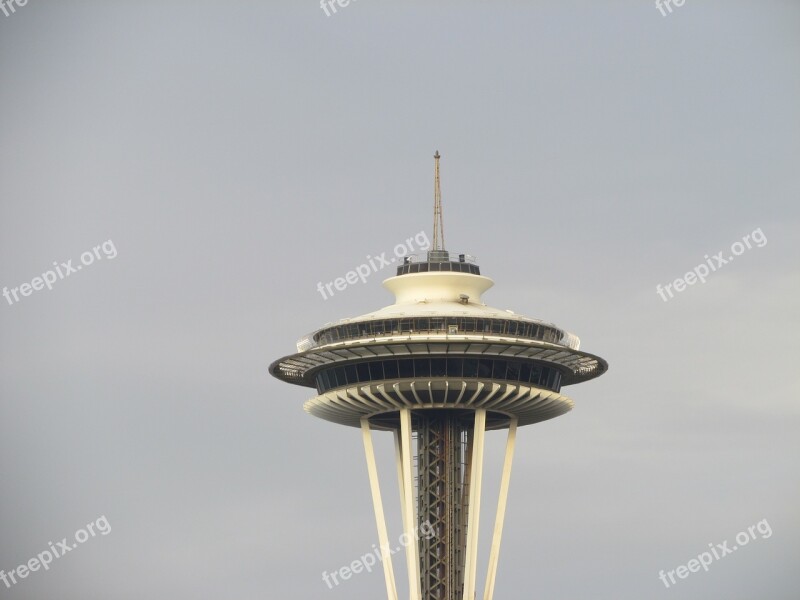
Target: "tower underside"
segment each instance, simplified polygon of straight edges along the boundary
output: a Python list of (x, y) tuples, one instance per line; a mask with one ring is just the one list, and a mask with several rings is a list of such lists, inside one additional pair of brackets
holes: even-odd
[(308, 413), (319, 418), (346, 425), (359, 426), (362, 418), (368, 417), (375, 428), (394, 429), (398, 424), (398, 411), (404, 408), (413, 409), (417, 415), (429, 410), (466, 410), (472, 412), (479, 407), (487, 410), (487, 429), (507, 428), (511, 418), (516, 417), (521, 425), (536, 423), (565, 414), (572, 409), (574, 401), (558, 392), (539, 388), (535, 386), (493, 381), (470, 380), (430, 379), (426, 380), (399, 380), (344, 387), (328, 391), (307, 400), (304, 407)]

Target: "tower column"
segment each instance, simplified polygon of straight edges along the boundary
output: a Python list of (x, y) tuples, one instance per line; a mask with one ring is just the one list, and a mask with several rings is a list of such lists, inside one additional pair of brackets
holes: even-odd
[(368, 419), (362, 417), (361, 425), (373, 502), (379, 539), (381, 557), (383, 568), (388, 600), (398, 600), (392, 560), (391, 548), (388, 539), (388, 533), (383, 506), (371, 432)]
[(441, 600), (460, 600), (463, 592), (467, 509), (465, 487), (466, 448), (470, 419), (457, 411), (417, 411), (415, 415), (415, 430), (417, 434), (418, 516), (421, 531), (423, 524), (433, 534), (429, 537), (421, 537), (419, 541), (420, 547), (421, 583), (423, 598)]
[(468, 519), (466, 547), (465, 582), (463, 600), (473, 600), (475, 596), (480, 507), (486, 419), (486, 409), (476, 409), (475, 414), (475, 421), (470, 454), (469, 492)]
[(494, 530), (484, 594), (484, 600), (492, 600), (497, 572), (498, 562), (509, 488), (511, 471), (515, 447), (516, 434), (518, 419), (514, 417), (509, 426), (499, 497)]
[(400, 457), (399, 466), (402, 472), (400, 490), (403, 515), (405, 547), (406, 553), (410, 600), (422, 600), (420, 578), (418, 545), (415, 531), (417, 523), (414, 495), (413, 467), (412, 462), (412, 427), (411, 410), (403, 407), (400, 411)]

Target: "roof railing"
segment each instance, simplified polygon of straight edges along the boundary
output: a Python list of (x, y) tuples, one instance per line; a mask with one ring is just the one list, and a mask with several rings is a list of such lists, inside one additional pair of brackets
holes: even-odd
[(411, 254), (403, 257), (403, 264), (425, 262), (466, 262), (476, 264), (476, 257), (468, 254), (448, 251), (430, 251), (423, 254)]
[[(487, 324), (483, 329), (465, 329), (447, 322), (448, 317), (414, 318), (387, 319), (398, 326), (391, 329), (376, 331), (371, 324), (380, 322), (384, 325), (386, 320), (364, 321), (353, 322), (346, 320), (329, 324), (300, 338), (297, 343), (298, 352), (302, 352), (333, 343), (356, 341), (370, 341), (380, 338), (397, 338), (441, 336), (462, 338), (471, 337), (516, 339), (552, 343), (578, 351), (580, 347), (579, 337), (551, 324), (501, 319), (484, 319)], [(497, 323), (507, 324), (517, 321), (517, 329), (513, 331), (499, 330), (492, 330), (491, 325)], [(520, 334), (519, 322), (531, 328), (531, 334)], [(432, 326), (431, 319), (442, 320), (436, 327)], [(407, 325), (401, 325), (404, 321), (409, 321)], [(458, 319), (458, 317), (449, 317), (449, 319)]]

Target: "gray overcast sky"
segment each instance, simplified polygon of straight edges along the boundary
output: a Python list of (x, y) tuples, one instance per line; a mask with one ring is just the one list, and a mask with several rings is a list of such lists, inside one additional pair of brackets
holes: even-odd
[[(380, 284), (389, 268), (325, 301), (316, 288), (431, 225), (433, 151), (442, 152), (444, 220), (448, 248), (473, 253), (496, 286), (483, 297), (488, 304), (554, 322), (581, 336), (584, 349), (607, 358), (611, 370), (598, 380), (565, 390), (577, 403), (570, 415), (520, 430), (496, 597), (597, 600), (677, 599), (796, 600), (800, 562), (798, 353), (800, 273), (800, 3), (690, 0), (663, 17), (652, 1), (450, 2), (355, 1), (328, 18), (315, 0), (272, 2), (63, 2), (32, 0), (0, 21), (0, 286), (13, 288), (111, 239), (114, 250), (62, 280), (11, 303), (0, 297), (0, 568), (8, 572), (104, 514), (112, 528), (8, 589), (0, 582), (0, 597), (16, 600), (251, 599), (345, 600), (385, 596), (381, 573), (363, 573), (330, 591), (320, 577), (367, 553), (377, 538), (359, 432), (308, 417), (301, 406), (312, 390), (282, 384), (266, 373), (269, 362), (293, 351), (296, 339), (326, 322), (371, 311), (393, 301)], [(657, 577), (765, 518), (773, 532), (667, 589)], [(665, 303), (655, 291), (760, 228), (766, 239)], [(502, 434), (490, 438), (483, 531), (488, 538), (500, 466)], [(398, 514), (389, 438), (378, 435), (388, 508)]]

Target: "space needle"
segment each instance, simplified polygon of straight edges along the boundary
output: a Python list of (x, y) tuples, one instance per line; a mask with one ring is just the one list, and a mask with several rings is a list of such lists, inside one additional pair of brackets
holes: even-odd
[[(434, 225), (432, 245), (424, 256), (407, 256), (383, 285), (395, 296), (395, 303), (368, 314), (331, 323), (300, 339), (296, 352), (271, 363), (269, 373), (286, 382), (316, 389), (316, 395), (305, 402), (305, 411), (319, 418), (360, 429), (364, 445), (388, 600), (399, 600), (373, 442), (373, 432), (385, 431), (393, 434), (403, 528), (406, 541), (405, 558), (410, 600), (473, 600), (477, 599), (478, 550), (485, 440), (487, 431), (507, 430), (503, 468), (489, 554), (482, 599), (493, 599), (517, 429), (562, 415), (572, 409), (573, 401), (561, 393), (562, 387), (593, 379), (607, 371), (607, 364), (601, 357), (581, 351), (578, 337), (550, 323), (484, 304), (481, 297), (493, 284), (469, 255), (445, 250), (439, 171), (439, 151), (434, 156)], [(434, 535), (417, 538), (415, 533), (423, 523)]]

